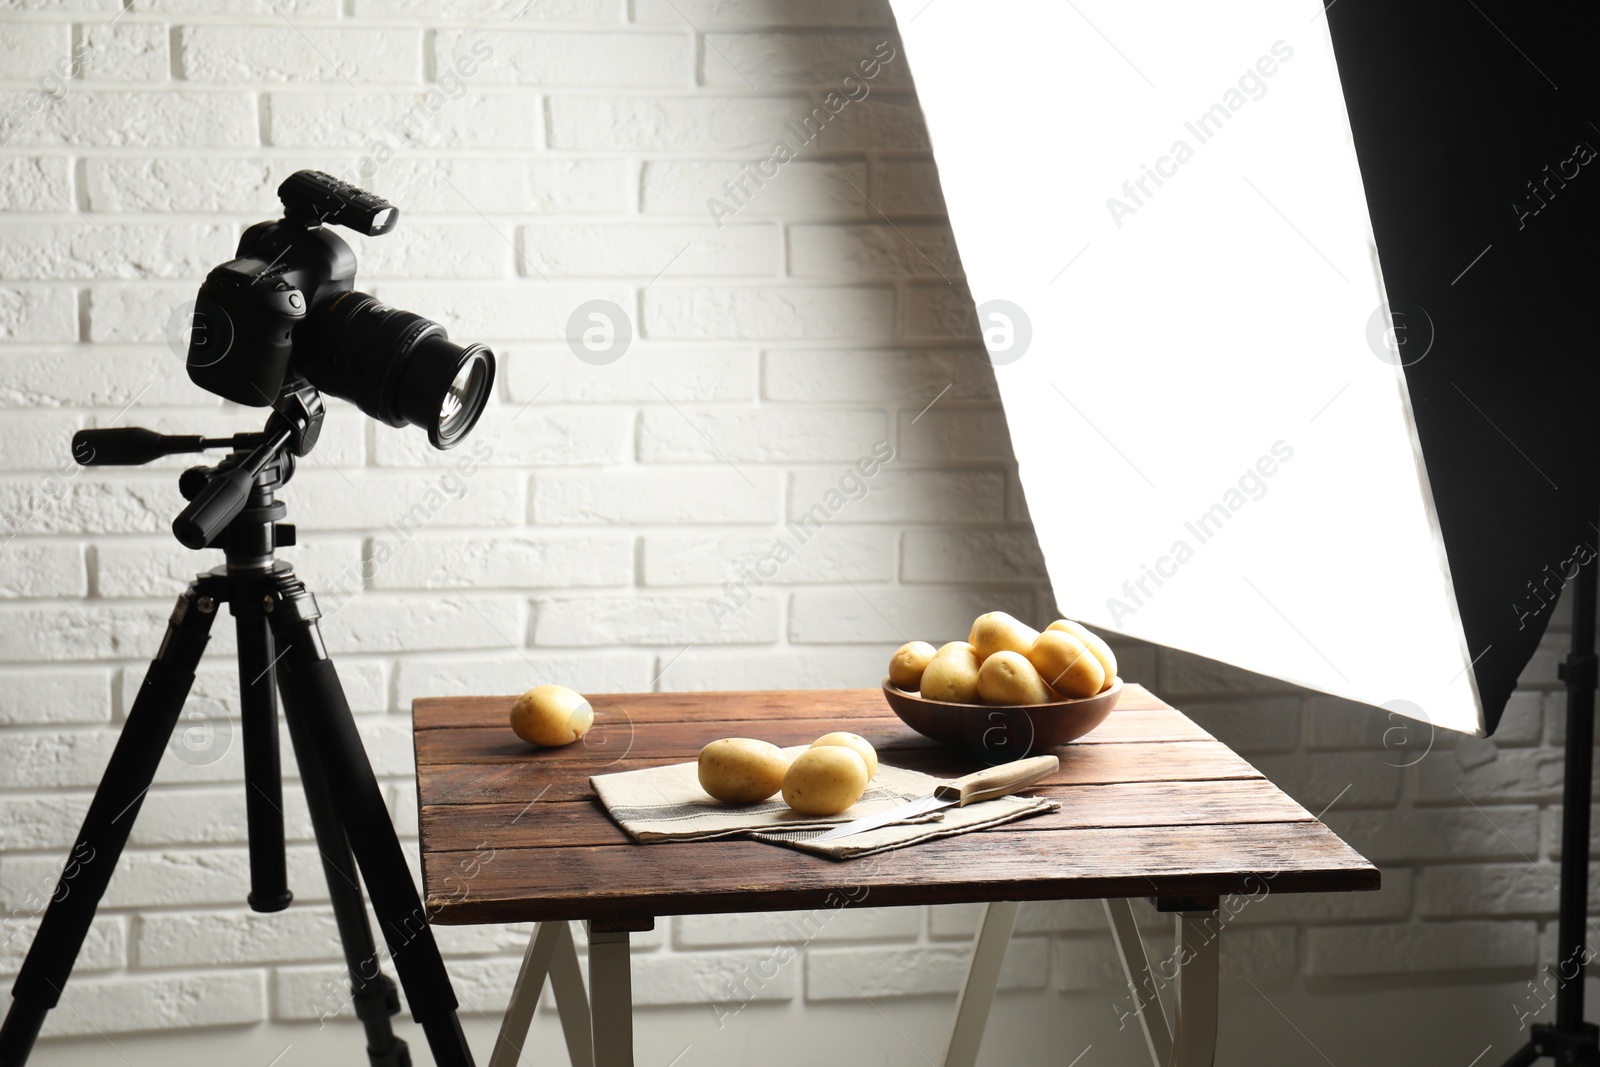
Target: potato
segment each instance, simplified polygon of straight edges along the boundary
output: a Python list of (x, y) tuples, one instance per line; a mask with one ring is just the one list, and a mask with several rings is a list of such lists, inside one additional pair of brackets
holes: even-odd
[(1030, 661), (1020, 653), (1006, 650), (995, 653), (985, 660), (980, 668), (978, 679), (979, 698), (985, 705), (1028, 705), (1045, 703), (1055, 698)]
[(1029, 651), (1027, 657), (1049, 687), (1065, 698), (1079, 698), (1091, 696), (1101, 691), (1105, 681), (1104, 671), (1099, 661), (1081, 640), (1066, 631), (1048, 629), (1035, 640)]
[(811, 748), (800, 754), (789, 767), (781, 782), (784, 801), (795, 811), (805, 815), (828, 816), (839, 814), (853, 805), (862, 796), (869, 780), (868, 765), (853, 749), (838, 745), (826, 745)]
[(919, 689), (921, 695), (926, 699), (957, 703), (976, 703), (979, 665), (977, 655), (971, 650), (957, 647), (935, 655), (923, 672)]
[(1062, 619), (1050, 624), (1047, 629), (1064, 631), (1078, 638), (1100, 662), (1104, 672), (1105, 678), (1102, 689), (1109, 688), (1113, 683), (1117, 675), (1117, 663), (1114, 653), (1108, 644), (1099, 636), (1080, 624), (1071, 620)]
[(839, 745), (855, 751), (867, 765), (869, 778), (875, 777), (878, 767), (878, 759), (875, 749), (864, 737), (851, 732), (837, 731), (823, 735), (811, 744), (813, 748), (831, 745)]
[(899, 688), (912, 691), (918, 689), (923, 671), (936, 653), (934, 647), (927, 642), (913, 641), (903, 645), (892, 655), (888, 672), (889, 682)]
[(936, 655), (945, 653), (953, 649), (961, 650), (973, 653), (976, 657), (976, 650), (973, 645), (966, 641), (952, 641), (940, 646), (936, 651)]
[(544, 747), (557, 747), (569, 744), (583, 737), (592, 724), (594, 717), (592, 706), (582, 695), (562, 685), (548, 684), (530, 689), (517, 699), (510, 713), (510, 724), (513, 731), (522, 740)]
[(1038, 635), (1037, 631), (1004, 612), (991, 612), (978, 616), (973, 625), (968, 640), (974, 647), (981, 663), (996, 652), (1009, 650), (1025, 655)]
[(789, 763), (781, 749), (767, 741), (745, 738), (723, 738), (711, 742), (702, 748), (698, 760), (698, 778), (703, 789), (715, 799), (731, 804), (754, 804), (770, 798), (782, 788)]

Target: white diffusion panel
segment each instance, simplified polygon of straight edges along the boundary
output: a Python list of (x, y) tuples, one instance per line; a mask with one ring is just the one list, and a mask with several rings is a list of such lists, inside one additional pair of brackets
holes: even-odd
[(1316, 0), (1220, 0), (1214, 4), (893, 0), (971, 292), (996, 371), (1027, 498), (1061, 612), (1073, 618), (1459, 730), (1481, 734), (1482, 717), (1400, 369), (1394, 362), (1381, 276), (1326, 23)]

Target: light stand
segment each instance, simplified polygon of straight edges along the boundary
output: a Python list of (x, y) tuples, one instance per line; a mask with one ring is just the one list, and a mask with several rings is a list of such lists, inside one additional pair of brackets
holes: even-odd
[(296, 377), (285, 387), (263, 432), (222, 439), (161, 435), (138, 427), (82, 431), (73, 438), (74, 456), (83, 465), (139, 465), (160, 456), (228, 445), (233, 451), (214, 467), (191, 468), (179, 480), (189, 504), (173, 523), (174, 534), (189, 548), (222, 547), (226, 565), (196, 577), (179, 599), (87, 813), (75, 848), (13, 987), (13, 1002), (0, 1031), (0, 1067), (22, 1067), (49, 1012), (58, 1002), (184, 705), (219, 607), (227, 605), (236, 618), (251, 876), (250, 906), (259, 913), (283, 910), (293, 898), (286, 885), (276, 692), (282, 686), (284, 716), (296, 758), (349, 972), (354, 1010), (366, 1029), (368, 1059), (374, 1067), (407, 1067), (411, 1062), (406, 1044), (394, 1034), (389, 1018), (400, 1010), (394, 983), (382, 973), (357, 878), (358, 867), (412, 1010), (440, 1067), (472, 1067), (472, 1058), (456, 1014), (457, 1001), (339, 680), (322, 642), (315, 601), (287, 563), (274, 560), (275, 547), (294, 544), (294, 527), (277, 521), (287, 512), (274, 493), (293, 476), (295, 461), (315, 445), (324, 412), (315, 388)]
[(1570, 653), (1559, 671), (1567, 690), (1567, 718), (1562, 819), (1562, 851), (1559, 900), (1556, 1018), (1553, 1024), (1532, 1024), (1530, 1040), (1507, 1061), (1504, 1067), (1525, 1067), (1546, 1056), (1562, 1067), (1595, 1067), (1600, 1064), (1600, 1027), (1584, 1022), (1585, 976), (1590, 956), (1586, 940), (1595, 694), (1599, 661), (1595, 653), (1595, 624), (1597, 601), (1597, 562), (1592, 561), (1580, 569), (1573, 586), (1573, 615)]

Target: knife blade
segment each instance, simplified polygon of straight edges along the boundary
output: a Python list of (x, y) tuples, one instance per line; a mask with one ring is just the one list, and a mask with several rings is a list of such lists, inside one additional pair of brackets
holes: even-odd
[(1059, 759), (1054, 755), (1045, 755), (999, 765), (942, 784), (930, 795), (841, 825), (813, 839), (818, 842), (840, 839), (919, 815), (953, 806), (961, 806), (1010, 794), (1040, 781), (1059, 770)]

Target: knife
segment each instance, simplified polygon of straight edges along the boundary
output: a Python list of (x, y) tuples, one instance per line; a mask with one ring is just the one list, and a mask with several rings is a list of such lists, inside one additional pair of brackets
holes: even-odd
[(1010, 794), (1040, 781), (1059, 770), (1059, 759), (1054, 755), (1044, 755), (992, 767), (942, 784), (930, 795), (841, 825), (813, 839), (817, 842), (835, 840), (951, 806), (961, 806)]

